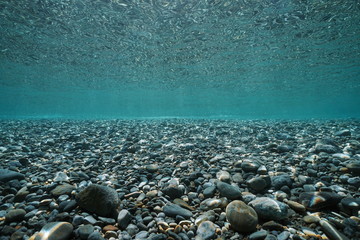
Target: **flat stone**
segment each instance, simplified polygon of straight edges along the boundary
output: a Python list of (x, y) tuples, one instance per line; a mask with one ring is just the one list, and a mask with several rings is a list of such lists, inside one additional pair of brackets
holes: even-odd
[(94, 227), (92, 225), (88, 224), (82, 226), (80, 226), (78, 230), (78, 233), (81, 239), (86, 240), (87, 240), (90, 234), (94, 232)]
[(10, 210), (5, 216), (5, 222), (9, 223), (12, 222), (19, 222), (23, 220), (26, 214), (26, 211), (22, 209), (12, 209), (14, 210)]
[(33, 235), (31, 239), (38, 240), (66, 240), (70, 239), (73, 231), (73, 225), (67, 222), (51, 222), (43, 226), (39, 233)]
[(25, 176), (22, 174), (18, 172), (13, 171), (6, 169), (0, 169), (0, 182), (6, 182), (17, 179), (17, 180), (21, 180), (25, 179)]
[(151, 173), (154, 173), (158, 171), (159, 170), (159, 166), (156, 164), (148, 164), (150, 165), (146, 165), (146, 170)]
[(225, 197), (231, 200), (238, 200), (242, 197), (240, 189), (237, 187), (224, 182), (218, 181), (216, 186), (222, 197)]
[(306, 207), (303, 205), (299, 203), (294, 201), (289, 200), (285, 202), (287, 203), (286, 204), (292, 209), (297, 212), (302, 213), (306, 211)]
[(247, 205), (243, 202), (238, 200), (235, 200), (228, 204), (226, 208), (226, 217), (229, 222), (230, 222), (231, 226), (235, 231), (243, 233), (256, 231), (255, 230), (258, 222), (258, 216), (255, 210), (251, 207)]
[(66, 195), (70, 195), (72, 191), (76, 189), (76, 187), (72, 185), (68, 184), (62, 184), (64, 185), (60, 185), (56, 187), (56, 188), (51, 191), (51, 194), (58, 197), (59, 196), (66, 194)]
[(347, 209), (352, 210), (356, 210), (354, 211), (360, 210), (360, 198), (351, 198), (345, 197), (347, 198), (343, 198), (341, 201), (342, 206)]
[(270, 231), (282, 231), (284, 230), (284, 226), (274, 221), (267, 221), (269, 222), (265, 222), (262, 226), (262, 228)]
[(181, 216), (185, 218), (189, 218), (193, 216), (192, 212), (191, 212), (188, 210), (183, 208), (178, 205), (174, 204), (169, 204), (165, 206), (164, 205), (163, 210), (166, 216), (172, 217), (176, 217), (177, 215)]
[(360, 161), (354, 161), (349, 163), (345, 166), (349, 169), (350, 172), (356, 176), (360, 176)]
[(335, 193), (329, 192), (304, 192), (300, 194), (299, 199), (302, 205), (304, 205), (307, 209), (312, 210), (318, 210), (323, 208), (335, 206), (341, 201), (342, 197), (339, 195)]
[(105, 217), (111, 217), (115, 215), (120, 202), (117, 192), (113, 189), (109, 187), (95, 184), (92, 184), (80, 192), (76, 197), (79, 206), (85, 210), (92, 213), (96, 213), (98, 215)]
[(25, 200), (26, 196), (30, 193), (27, 188), (26, 186), (22, 188), (16, 193), (16, 194), (14, 198), (14, 202), (21, 202)]
[(289, 207), (285, 204), (276, 200), (266, 197), (259, 197), (249, 203), (249, 205), (253, 207), (260, 218), (264, 219), (273, 220), (281, 220), (287, 218), (288, 208)]
[(341, 233), (332, 225), (326, 220), (320, 220), (319, 223), (326, 236), (330, 239), (345, 240), (349, 240), (348, 238)]
[(54, 182), (69, 182), (70, 179), (69, 178), (65, 172), (57, 172), (55, 178), (54, 177)]
[(257, 162), (250, 160), (245, 160), (241, 163), (241, 167), (244, 172), (256, 172), (257, 170), (260, 166)]
[(100, 232), (96, 231), (95, 231), (89, 235), (88, 240), (105, 240), (105, 239), (101, 234)]

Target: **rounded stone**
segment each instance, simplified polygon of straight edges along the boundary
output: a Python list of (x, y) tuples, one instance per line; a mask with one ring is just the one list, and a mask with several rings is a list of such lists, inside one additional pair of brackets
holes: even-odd
[(220, 181), (218, 181), (216, 186), (217, 186), (218, 191), (219, 191), (221, 196), (225, 197), (231, 200), (236, 200), (241, 199), (242, 195), (241, 196), (241, 192), (239, 188), (224, 182)]
[(255, 210), (251, 207), (247, 205), (244, 202), (237, 200), (230, 202), (226, 208), (226, 215), (227, 219), (230, 223), (232, 228), (236, 231), (241, 233), (252, 232), (256, 230), (256, 226), (258, 222), (258, 216)]
[(26, 214), (26, 211), (22, 209), (12, 209), (14, 210), (10, 210), (5, 216), (5, 222), (19, 222), (23, 220)]
[(116, 215), (116, 211), (119, 205), (119, 198), (117, 192), (113, 189), (109, 187), (95, 184), (92, 184), (79, 193), (76, 197), (79, 206), (85, 210), (98, 215), (106, 217), (113, 217)]
[(253, 207), (259, 216), (259, 217), (263, 219), (274, 220), (281, 220), (286, 218), (287, 216), (288, 210), (288, 206), (285, 204), (276, 200), (272, 199), (268, 197), (259, 197), (250, 202), (249, 205)]
[(73, 225), (67, 222), (50, 222), (52, 223), (48, 223), (42, 227), (41, 231), (33, 236), (34, 238), (35, 236), (34, 240), (45, 240), (43, 239), (50, 240), (67, 240), (71, 237), (73, 229)]
[(197, 233), (195, 240), (207, 240), (212, 239), (214, 238), (216, 229), (214, 223), (210, 221), (203, 221), (199, 226), (196, 233)]
[(94, 227), (92, 225), (88, 224), (86, 225), (80, 226), (78, 230), (78, 233), (81, 239), (85, 240), (88, 239), (89, 235), (93, 232), (94, 232)]

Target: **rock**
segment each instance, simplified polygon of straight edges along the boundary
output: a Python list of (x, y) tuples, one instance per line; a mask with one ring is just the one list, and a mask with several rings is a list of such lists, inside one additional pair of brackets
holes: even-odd
[(14, 202), (21, 202), (25, 200), (26, 196), (30, 193), (27, 188), (26, 186), (22, 188), (16, 193), (16, 194), (14, 198)]
[(213, 239), (215, 235), (215, 231), (216, 229), (214, 223), (213, 223), (210, 221), (203, 221), (199, 226), (196, 233), (197, 233), (195, 240), (206, 240)]
[(360, 176), (360, 161), (353, 161), (349, 163), (345, 166), (348, 168), (350, 172), (356, 176)]
[(214, 198), (210, 198), (212, 199), (207, 199), (201, 202), (200, 205), (200, 209), (203, 210), (210, 210), (216, 208), (223, 208), (227, 206), (228, 202), (229, 201), (225, 198), (219, 198), (221, 199)]
[(266, 197), (259, 197), (249, 203), (249, 205), (253, 207), (260, 218), (264, 219), (273, 220), (281, 220), (286, 218), (287, 216), (288, 210), (288, 206), (285, 204), (276, 200)]
[(73, 227), (70, 223), (66, 222), (51, 222), (43, 226), (39, 233), (38, 233), (33, 236), (35, 240), (66, 240), (70, 239), (71, 235), (72, 235)]
[(351, 177), (353, 178), (349, 178), (347, 181), (348, 184), (355, 187), (355, 188), (359, 188), (360, 186), (360, 177)]
[(173, 200), (173, 203), (178, 205), (191, 211), (192, 211), (196, 210), (186, 202), (181, 199), (177, 198)]
[(109, 187), (95, 184), (92, 184), (80, 192), (76, 197), (77, 202), (79, 206), (85, 210), (98, 215), (105, 217), (114, 217), (116, 214), (118, 206), (120, 201), (117, 192), (113, 189)]
[(17, 179), (17, 180), (21, 180), (25, 179), (25, 176), (22, 174), (18, 172), (13, 171), (6, 169), (0, 169), (0, 182), (6, 182)]
[(309, 215), (307, 215), (303, 217), (303, 220), (304, 222), (309, 224), (314, 223), (318, 223), (320, 220), (321, 219), (317, 216)]
[(164, 192), (164, 194), (170, 197), (170, 199), (180, 198), (183, 194), (183, 189), (180, 188), (179, 185), (178, 181), (175, 179), (171, 179), (168, 183), (164, 188), (162, 191)]
[(284, 230), (284, 226), (274, 221), (267, 221), (269, 222), (265, 222), (262, 226), (263, 229), (271, 231), (282, 231)]
[(197, 217), (195, 221), (195, 225), (199, 226), (201, 222), (206, 221), (214, 222), (216, 218), (216, 213), (212, 210), (210, 210), (206, 212)]
[(326, 235), (329, 239), (344, 240), (348, 240), (348, 238), (342, 234), (333, 226), (326, 220), (320, 220), (319, 223), (322, 229)]
[(69, 182), (69, 178), (66, 174), (65, 172), (57, 172), (55, 178), (54, 177), (54, 182)]
[(257, 162), (247, 159), (249, 160), (245, 160), (241, 163), (241, 167), (244, 172), (256, 172), (257, 170), (260, 166)]
[(339, 195), (335, 193), (329, 192), (304, 192), (300, 194), (299, 199), (302, 205), (304, 205), (307, 209), (311, 210), (315, 210), (315, 211), (323, 208), (335, 206), (341, 201), (342, 197)]
[(62, 184), (64, 185), (60, 185), (56, 187), (56, 188), (51, 191), (51, 194), (55, 196), (58, 196), (66, 194), (66, 195), (70, 195), (72, 191), (76, 189), (75, 186), (68, 184)]
[(239, 188), (224, 182), (218, 181), (216, 186), (222, 197), (225, 197), (231, 200), (236, 200), (241, 199), (241, 192)]
[(216, 176), (219, 181), (221, 181), (225, 182), (230, 183), (231, 179), (230, 173), (226, 171), (220, 171), (216, 173)]
[(203, 194), (205, 198), (209, 198), (213, 197), (216, 191), (216, 187), (215, 186), (212, 186), (205, 188), (203, 192)]
[(294, 147), (291, 146), (286, 144), (282, 144), (280, 145), (276, 148), (277, 152), (282, 153), (290, 152), (294, 151)]
[(102, 236), (98, 231), (94, 231), (94, 232), (90, 234), (87, 240), (105, 240), (104, 236), (103, 238)]
[(341, 201), (342, 206), (347, 209), (351, 210), (355, 210), (356, 211), (360, 210), (360, 198), (353, 198), (345, 197), (347, 198), (343, 198)]
[(301, 204), (294, 201), (289, 200), (285, 202), (287, 203), (286, 204), (292, 209), (297, 212), (302, 213), (306, 211), (306, 210), (305, 206)]
[(267, 186), (267, 182), (261, 177), (255, 177), (251, 179), (247, 182), (248, 186), (252, 189), (257, 193), (262, 192)]
[(90, 234), (94, 232), (94, 227), (92, 225), (88, 224), (82, 226), (80, 226), (78, 230), (78, 233), (81, 239), (86, 240), (87, 240)]
[(343, 129), (345, 130), (341, 130), (335, 133), (335, 136), (351, 136), (351, 131), (347, 129)]
[(226, 208), (226, 217), (229, 222), (230, 222), (231, 226), (235, 231), (243, 233), (255, 231), (257, 223), (258, 223), (258, 216), (255, 210), (251, 207), (247, 205), (244, 202), (237, 200), (230, 202)]
[(249, 240), (261, 240), (265, 239), (266, 235), (267, 237), (268, 232), (265, 230), (262, 230), (255, 232), (249, 235)]
[(328, 153), (336, 153), (340, 150), (335, 146), (327, 144), (316, 144), (315, 147), (314, 152), (317, 153), (323, 152)]
[(172, 217), (176, 217), (177, 215), (181, 216), (185, 218), (189, 218), (193, 216), (192, 212), (191, 212), (188, 210), (183, 208), (178, 205), (174, 204), (167, 204), (169, 205), (164, 206), (163, 210), (166, 216)]
[(284, 174), (282, 175), (275, 176), (271, 178), (272, 186), (277, 190), (281, 189), (283, 186), (287, 186), (291, 188), (292, 186), (293, 181), (289, 175)]
[(117, 220), (118, 225), (121, 230), (125, 230), (128, 225), (130, 222), (132, 218), (132, 217), (129, 211), (124, 209), (120, 211), (118, 215)]
[(15, 222), (19, 222), (23, 220), (26, 214), (26, 211), (22, 209), (12, 209), (14, 210), (10, 210), (5, 216), (5, 221), (6, 223)]
[(158, 171), (159, 170), (159, 166), (156, 164), (148, 164), (150, 165), (146, 165), (146, 170), (151, 173), (154, 173)]

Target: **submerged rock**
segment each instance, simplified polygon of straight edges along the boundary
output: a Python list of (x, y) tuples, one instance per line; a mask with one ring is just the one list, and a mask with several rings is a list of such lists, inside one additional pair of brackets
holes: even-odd
[(258, 221), (258, 216), (255, 210), (251, 207), (247, 205), (243, 202), (238, 200), (236, 200), (232, 202), (226, 207), (226, 217), (235, 231), (244, 233), (248, 232), (252, 232), (255, 231)]
[(95, 184), (92, 184), (80, 192), (76, 197), (79, 206), (85, 210), (105, 217), (114, 217), (117, 213), (117, 209), (119, 206), (120, 201), (117, 192), (113, 189), (109, 187)]

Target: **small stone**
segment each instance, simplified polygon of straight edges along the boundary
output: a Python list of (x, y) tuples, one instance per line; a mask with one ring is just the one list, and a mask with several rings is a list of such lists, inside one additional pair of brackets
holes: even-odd
[(194, 211), (195, 210), (194, 207), (191, 206), (186, 202), (181, 199), (177, 198), (173, 200), (173, 203), (178, 205), (191, 211)]
[(163, 210), (166, 216), (172, 217), (176, 217), (177, 215), (181, 216), (185, 218), (189, 218), (193, 216), (192, 212), (191, 212), (188, 210), (183, 208), (178, 205), (174, 204), (169, 204), (165, 206), (164, 205)]
[(25, 176), (22, 174), (18, 172), (13, 171), (6, 169), (0, 169), (0, 182), (6, 182), (17, 179), (17, 180), (21, 180), (25, 179)]
[(306, 211), (306, 210), (305, 206), (301, 204), (294, 201), (288, 200), (287, 202), (286, 200), (286, 204), (292, 209), (297, 212), (301, 213)]
[(319, 143), (315, 145), (315, 147), (314, 152), (317, 153), (325, 152), (326, 153), (337, 153), (339, 151), (337, 147), (332, 145), (326, 144), (319, 144)]
[(306, 223), (310, 224), (313, 223), (318, 223), (320, 220), (320, 218), (316, 216), (311, 215), (307, 215), (303, 217), (303, 221)]
[(54, 182), (69, 182), (69, 178), (66, 174), (65, 172), (57, 172), (55, 178), (54, 177)]
[(287, 186), (291, 188), (292, 186), (293, 181), (289, 175), (284, 174), (282, 175), (275, 176), (271, 178), (272, 186), (277, 190), (281, 189), (283, 186)]
[(14, 210), (10, 210), (5, 216), (5, 222), (9, 223), (12, 222), (19, 222), (23, 220), (26, 214), (26, 211), (22, 209), (12, 209)]
[(320, 220), (319, 223), (322, 229), (328, 238), (331, 239), (348, 240), (348, 238), (346, 237), (341, 233), (333, 226), (326, 220)]
[(123, 230), (126, 229), (126, 228), (130, 222), (132, 218), (132, 217), (129, 211), (124, 209), (120, 211), (117, 218), (117, 221), (119, 228)]
[(158, 171), (159, 170), (159, 166), (156, 164), (150, 164), (146, 166), (146, 170), (151, 173), (154, 173)]
[(72, 224), (71, 224), (67, 222), (51, 222), (43, 226), (39, 233), (38, 233), (33, 236), (35, 240), (39, 239), (44, 240), (42, 239), (51, 240), (69, 240), (72, 234), (73, 228)]
[(111, 225), (107, 225), (103, 227), (103, 230), (104, 232), (109, 231), (117, 231), (120, 229), (118, 227)]
[(177, 180), (175, 179), (171, 179), (167, 184), (162, 191), (163, 191), (165, 195), (169, 196), (170, 199), (180, 198), (183, 194), (184, 193), (182, 188), (179, 187), (179, 184)]
[(350, 172), (356, 176), (360, 176), (360, 161), (354, 161), (349, 163), (345, 166), (349, 169)]
[(284, 226), (274, 221), (267, 221), (269, 222), (265, 222), (262, 226), (262, 228), (270, 231), (282, 231), (284, 230)]
[(30, 193), (27, 188), (26, 186), (22, 188), (16, 193), (16, 194), (14, 198), (14, 202), (21, 202), (25, 200), (26, 196)]
[(247, 182), (248, 186), (252, 189), (257, 193), (262, 192), (267, 186), (267, 184), (265, 180), (261, 177), (255, 177), (251, 179)]
[(257, 169), (257, 173), (260, 175), (266, 175), (267, 174), (267, 170), (266, 166), (262, 165)]
[(94, 231), (94, 232), (90, 234), (87, 240), (105, 240), (105, 239), (98, 231)]
[(221, 196), (224, 197), (225, 197), (231, 200), (236, 200), (241, 199), (241, 192), (239, 188), (224, 182), (218, 181), (217, 184), (217, 188), (220, 193)]
[(267, 237), (268, 232), (265, 230), (262, 230), (255, 232), (249, 235), (249, 240), (261, 240), (265, 239), (266, 235)]
[(216, 173), (216, 176), (219, 181), (221, 181), (229, 183), (231, 181), (231, 177), (229, 172), (225, 171), (220, 171)]
[(341, 201), (342, 206), (347, 209), (351, 210), (355, 210), (356, 211), (360, 210), (360, 198), (351, 198), (345, 197), (347, 198), (343, 198)]
[(80, 226), (78, 230), (78, 233), (81, 239), (85, 240), (88, 239), (89, 235), (94, 232), (94, 227), (92, 225), (88, 224), (86, 225)]
[(244, 172), (256, 172), (260, 165), (256, 162), (252, 160), (248, 160), (250, 159), (246, 160), (245, 160), (241, 163), (241, 167)]
[(255, 231), (257, 223), (258, 223), (258, 216), (255, 210), (251, 207), (247, 205), (243, 202), (238, 200), (236, 200), (232, 202), (226, 207), (226, 217), (235, 231), (243, 233)]
[(68, 184), (62, 184), (64, 185), (60, 185), (56, 187), (56, 188), (51, 191), (51, 194), (58, 197), (59, 196), (66, 194), (66, 195), (70, 195), (72, 191), (76, 189), (75, 186)]
[(203, 194), (205, 198), (209, 198), (213, 197), (216, 191), (216, 187), (215, 186), (212, 186), (205, 188), (203, 192)]
[(318, 210), (327, 207), (335, 206), (341, 201), (342, 197), (338, 194), (330, 192), (305, 192), (300, 194), (299, 199), (302, 205), (304, 205), (307, 209), (312, 210)]
[(348, 129), (343, 129), (345, 130), (341, 130), (335, 133), (335, 136), (351, 136), (351, 131)]
[(80, 192), (76, 197), (79, 206), (89, 212), (97, 214), (104, 217), (111, 217), (115, 215), (120, 201), (117, 192), (113, 189), (109, 187), (95, 184), (92, 184)]
[(249, 203), (249, 205), (253, 207), (259, 216), (260, 218), (272, 220), (281, 220), (287, 218), (288, 208), (289, 207), (285, 204), (276, 200), (266, 197), (259, 197)]
[(197, 233), (195, 240), (206, 240), (213, 239), (213, 238), (215, 235), (216, 228), (215, 227), (214, 223), (213, 223), (210, 221), (203, 221), (199, 226), (196, 233)]
[(212, 210), (210, 210), (202, 214), (198, 217), (197, 217), (195, 221), (195, 225), (199, 226), (201, 222), (205, 221), (209, 221), (214, 222), (216, 218), (216, 213)]

